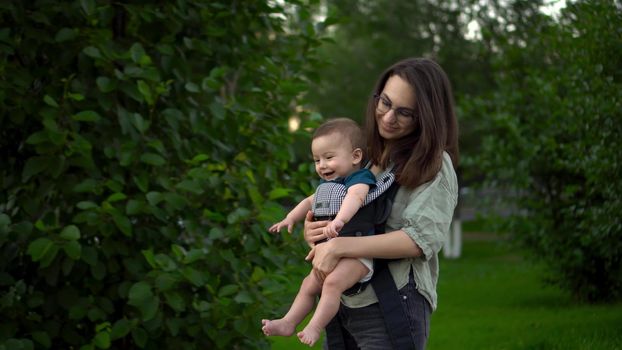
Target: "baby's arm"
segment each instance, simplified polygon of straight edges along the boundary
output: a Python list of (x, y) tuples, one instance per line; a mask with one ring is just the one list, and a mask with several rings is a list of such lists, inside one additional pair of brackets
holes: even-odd
[(371, 186), (367, 184), (360, 183), (349, 187), (343, 201), (337, 216), (325, 227), (324, 232), (327, 237), (336, 237), (345, 224), (350, 221), (352, 217), (356, 214), (363, 204)]
[(287, 227), (288, 232), (291, 233), (294, 225), (296, 222), (304, 220), (308, 211), (311, 210), (312, 205), (313, 201), (313, 195), (312, 195), (302, 200), (294, 209), (293, 209), (287, 214), (286, 218), (279, 222), (271, 226), (268, 230), (270, 232), (275, 233), (279, 232), (282, 228)]

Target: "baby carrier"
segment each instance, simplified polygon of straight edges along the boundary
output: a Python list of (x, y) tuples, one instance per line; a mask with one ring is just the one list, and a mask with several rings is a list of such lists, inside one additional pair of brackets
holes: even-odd
[[(374, 273), (370, 281), (356, 284), (344, 292), (344, 295), (353, 295), (362, 291), (371, 283), (378, 298), (380, 307), (391, 341), (393, 349), (405, 350), (413, 348), (410, 332), (408, 319), (402, 305), (400, 296), (387, 264), (392, 260), (384, 259), (374, 259)], [(389, 171), (383, 176), (377, 180), (376, 191), (369, 193), (364, 205), (351, 220), (344, 226), (339, 236), (359, 236), (385, 233), (385, 223), (391, 211), (393, 200), (399, 188), (393, 173)], [(355, 342), (335, 317), (326, 328), (326, 334), (329, 340), (328, 349), (357, 349)], [(326, 220), (332, 217), (316, 217), (315, 220)]]
[[(376, 200), (384, 195), (395, 182), (395, 176), (391, 171), (387, 171), (376, 179), (376, 185), (371, 188), (366, 197), (363, 205), (351, 219), (343, 228), (339, 234), (341, 236), (358, 236), (373, 235), (376, 231), (376, 225), (385, 221), (390, 213), (390, 207), (386, 207), (385, 201)], [(340, 208), (347, 191), (346, 187), (342, 182), (323, 182), (317, 189), (314, 198), (313, 206), (314, 218), (315, 221), (331, 220), (335, 218)]]

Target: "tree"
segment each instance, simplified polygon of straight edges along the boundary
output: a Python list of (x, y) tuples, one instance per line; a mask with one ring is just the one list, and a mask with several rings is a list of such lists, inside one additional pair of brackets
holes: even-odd
[(551, 268), (551, 281), (570, 291), (579, 299), (590, 301), (610, 300), (622, 296), (622, 221), (619, 214), (622, 210), (620, 195), (622, 184), (617, 175), (622, 172), (622, 155), (618, 151), (622, 137), (621, 114), (622, 93), (621, 72), (622, 62), (618, 53), (622, 43), (619, 26), (622, 21), (622, 8), (619, 3), (608, 1), (581, 1), (569, 4), (561, 14), (559, 23), (532, 17), (532, 29), (524, 31), (525, 37), (519, 37), (510, 32), (499, 45), (502, 54), (497, 66), (499, 90), (474, 108), (474, 114), (491, 116), (482, 145), (482, 151), (475, 159), (494, 187), (508, 189), (511, 201), (521, 210), (509, 219), (509, 229), (520, 242)]
[[(309, 99), (313, 106), (325, 116), (345, 116), (361, 121), (364, 115), (367, 100), (377, 78), (383, 70), (400, 59), (415, 56), (431, 57), (438, 62), (448, 74), (453, 86), (458, 106), (495, 88), (491, 66), (494, 54), (475, 38), (467, 38), (468, 23), (480, 16), (479, 11), (486, 13), (487, 7), (481, 7), (478, 1), (467, 0), (429, 1), (425, 0), (407, 1), (396, 1), (378, 0), (372, 1), (340, 0), (330, 2), (327, 8), (327, 17), (337, 23), (327, 31), (327, 35), (332, 41), (321, 47), (321, 56), (329, 63), (320, 71), (318, 84), (309, 93)], [(468, 123), (461, 123), (467, 117), (458, 109), (461, 130), (460, 145), (462, 153), (475, 151), (479, 141), (477, 124), (471, 118)], [(470, 171), (461, 166), (460, 171)]]
[[(291, 239), (271, 241), (264, 229), (283, 214), (279, 198), (301, 194), (287, 189), (305, 185), (291, 168), (293, 135), (287, 130), (287, 120), (299, 103), (317, 61), (313, 56), (320, 41), (312, 27), (305, 20), (309, 4), (298, 1), (288, 5), (266, 1), (160, 1), (122, 2), (85, 0), (68, 2), (2, 2), (0, 37), (0, 155), (0, 251), (3, 255), (0, 276), (0, 349), (56, 348), (265, 348), (269, 345), (259, 331), (260, 317), (278, 306), (293, 257), (281, 251), (293, 249)], [(286, 22), (284, 6), (300, 15), (292, 22)]]

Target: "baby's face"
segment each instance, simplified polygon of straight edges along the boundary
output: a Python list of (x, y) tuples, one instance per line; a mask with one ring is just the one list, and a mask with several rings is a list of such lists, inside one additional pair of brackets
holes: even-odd
[(321, 178), (328, 181), (351, 174), (357, 167), (358, 162), (355, 156), (354, 151), (349, 140), (338, 133), (333, 133), (315, 138), (312, 142), (312, 152), (316, 171)]

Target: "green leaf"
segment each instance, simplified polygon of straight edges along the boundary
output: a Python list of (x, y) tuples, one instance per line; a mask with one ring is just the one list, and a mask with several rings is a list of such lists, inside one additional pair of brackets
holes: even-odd
[(159, 297), (153, 296), (146, 300), (140, 305), (138, 307), (141, 312), (143, 321), (147, 321), (153, 319), (156, 315), (159, 309), (160, 301)]
[(51, 347), (51, 340), (47, 332), (41, 331), (36, 331), (31, 333), (33, 340), (40, 344), (45, 348), (47, 349)]
[(126, 216), (122, 214), (117, 211), (113, 211), (115, 212), (111, 213), (114, 223), (125, 236), (130, 237), (132, 236), (132, 224), (130, 220)]
[(165, 298), (168, 305), (176, 311), (178, 312), (182, 312), (186, 310), (186, 305), (182, 297), (179, 293), (173, 291), (171, 292), (166, 292), (165, 294)]
[(92, 267), (96, 265), (98, 260), (98, 254), (96, 249), (92, 247), (88, 246), (84, 246), (82, 249), (81, 255), (81, 259), (86, 262), (86, 263)]
[(50, 106), (57, 108), (59, 107), (58, 103), (50, 96), (49, 95), (45, 95), (44, 98), (44, 102)]
[(189, 267), (187, 267), (182, 270), (182, 275), (190, 282), (194, 285), (198, 287), (202, 287), (205, 284), (203, 274), (197, 270), (193, 268)]
[(148, 283), (143, 281), (139, 281), (131, 286), (129, 291), (128, 298), (129, 299), (128, 304), (135, 306), (139, 305), (141, 303), (145, 300), (153, 295), (152, 290), (151, 292), (151, 287)]
[(176, 244), (171, 245), (171, 249), (174, 255), (177, 259), (183, 259), (183, 257), (185, 257), (187, 253), (185, 249), (181, 246)]
[(288, 197), (292, 191), (290, 189), (284, 188), (276, 188), (271, 191), (270, 192), (268, 198), (271, 200), (280, 199), (278, 198)]
[(261, 267), (255, 266), (253, 270), (253, 272), (251, 276), (251, 282), (258, 282), (262, 280), (265, 276), (265, 272)]
[(75, 39), (78, 35), (78, 33), (75, 29), (69, 28), (61, 28), (57, 33), (55, 36), (55, 41), (59, 43), (61, 43)]
[(88, 192), (92, 192), (96, 189), (97, 185), (97, 181), (93, 179), (89, 178), (84, 180), (73, 188), (73, 191), (81, 193)]
[(135, 128), (142, 134), (143, 134), (149, 129), (150, 125), (150, 123), (144, 119), (141, 115), (137, 113), (133, 113), (132, 116), (131, 121)]
[(114, 82), (109, 78), (104, 76), (101, 76), (96, 79), (96, 83), (100, 91), (107, 93), (113, 91), (116, 87), (116, 83)]
[(50, 141), (50, 139), (48, 136), (49, 131), (47, 130), (43, 130), (34, 133), (29, 136), (26, 141), (27, 144), (35, 144), (33, 145), (39, 144)]
[(185, 85), (185, 89), (190, 92), (195, 93), (201, 92), (200, 91), (199, 86), (196, 84), (192, 82), (187, 82)]
[(177, 286), (178, 280), (176, 276), (170, 273), (162, 273), (156, 278), (155, 283), (155, 287), (161, 292), (165, 292)]
[(70, 241), (63, 244), (62, 247), (65, 252), (67, 256), (74, 260), (79, 260), (81, 255), (81, 248), (82, 248), (79, 242), (75, 241)]
[(54, 245), (54, 242), (47, 238), (42, 238), (37, 239), (29, 244), (27, 252), (31, 257), (33, 261), (40, 261), (49, 251), (53, 249)]
[(101, 118), (101, 116), (95, 111), (89, 110), (85, 110), (87, 111), (82, 111), (72, 116), (72, 119), (77, 121), (90, 122), (98, 122)]
[(126, 207), (126, 214), (129, 215), (136, 215), (141, 213), (145, 203), (142, 201), (132, 199), (127, 202)]
[(155, 256), (152, 249), (148, 249), (146, 250), (142, 250), (142, 253), (145, 258), (149, 264), (152, 268), (156, 268), (157, 266), (157, 264), (155, 260)]
[(182, 327), (184, 323), (183, 319), (177, 318), (167, 318), (166, 320), (166, 324), (172, 336), (175, 337), (179, 334), (179, 331)]
[(11, 223), (11, 220), (9, 216), (3, 213), (0, 213), (0, 233), (6, 233), (4, 232), (8, 231), (8, 227)]
[(177, 210), (180, 210), (184, 208), (187, 204), (187, 198), (176, 193), (169, 192), (163, 194), (165, 201), (170, 205)]
[(76, 208), (77, 207), (82, 210), (86, 210), (99, 208), (99, 206), (95, 203), (91, 201), (81, 201), (76, 204)]
[(97, 324), (95, 328), (95, 332), (98, 333), (102, 332), (103, 330), (107, 330), (111, 327), (110, 322), (106, 322), (108, 321)]
[(142, 57), (146, 55), (145, 51), (143, 47), (140, 43), (135, 43), (131, 46), (130, 51), (131, 56), (132, 60), (136, 63), (138, 63), (141, 61)]
[(126, 199), (128, 197), (123, 193), (118, 192), (111, 195), (107, 198), (107, 201), (112, 203), (113, 202), (121, 201)]
[(194, 180), (185, 180), (176, 185), (176, 188), (184, 191), (189, 192), (196, 194), (202, 194), (204, 191), (199, 182)]
[(96, 0), (80, 0), (81, 6), (86, 15), (88, 16), (92, 15), (95, 11), (96, 6), (95, 1)]
[(71, 99), (77, 101), (81, 101), (85, 99), (84, 95), (83, 95), (79, 93), (71, 93), (71, 92), (66, 95)]
[(185, 255), (183, 261), (184, 264), (191, 264), (194, 262), (207, 257), (207, 255), (206, 251), (207, 250), (194, 248), (194, 249), (189, 250)]
[(126, 336), (130, 332), (131, 328), (131, 324), (127, 319), (123, 318), (115, 322), (115, 323), (112, 327), (110, 335), (111, 340), (114, 340), (122, 338)]
[(40, 267), (44, 268), (50, 265), (54, 260), (59, 250), (59, 246), (55, 244), (53, 244), (50, 248), (50, 249), (46, 251), (40, 262)]
[(145, 153), (141, 155), (140, 160), (145, 163), (155, 166), (161, 166), (165, 164), (166, 164), (166, 160), (161, 156), (153, 153)]
[(27, 160), (22, 172), (22, 182), (26, 182), (33, 176), (43, 171), (49, 167), (50, 163), (49, 158), (44, 156), (36, 156), (30, 158)]
[(210, 159), (210, 157), (208, 155), (204, 154), (199, 154), (192, 158), (191, 163), (194, 164), (198, 164), (205, 161)]
[(234, 209), (227, 217), (227, 222), (230, 224), (234, 224), (242, 221), (246, 219), (250, 216), (251, 212), (249, 209), (241, 207)]
[(60, 234), (60, 237), (66, 240), (73, 241), (78, 240), (80, 237), (80, 230), (74, 225), (69, 225), (65, 227), (64, 227)]
[(163, 195), (159, 192), (158, 192), (153, 191), (146, 194), (147, 201), (148, 201), (150, 205), (155, 206), (159, 204), (164, 199)]
[(132, 330), (132, 337), (138, 347), (143, 348), (145, 347), (148, 337), (148, 333), (142, 328), (138, 327)]
[(209, 109), (211, 113), (216, 119), (220, 120), (224, 120), (225, 116), (225, 110), (223, 106), (220, 102), (216, 101), (214, 101), (210, 104)]
[(111, 344), (110, 335), (108, 332), (99, 332), (101, 333), (97, 333), (93, 340), (95, 346), (96, 346), (101, 349), (107, 349), (109, 348)]
[(239, 286), (238, 285), (228, 284), (230, 285), (226, 285), (220, 288), (218, 294), (219, 297), (223, 297), (231, 295), (235, 293), (239, 290)]
[(241, 291), (234, 297), (234, 301), (238, 302), (236, 303), (252, 304), (253, 302), (253, 300), (250, 294), (246, 291)]
[(94, 58), (101, 58), (101, 54), (99, 49), (95, 47), (91, 46), (90, 46), (83, 49), (83, 53), (84, 53), (88, 56)]
[(153, 95), (149, 86), (146, 82), (142, 80), (138, 80), (137, 83), (137, 88), (146, 101), (147, 101), (148, 105), (153, 105), (154, 103), (154, 99)]
[(103, 261), (98, 260), (95, 264), (96, 265), (91, 265), (91, 273), (96, 280), (103, 280), (106, 274), (106, 266)]
[(133, 176), (132, 178), (134, 182), (142, 192), (147, 192), (149, 188), (149, 180), (146, 174), (147, 173), (142, 173), (139, 175)]

